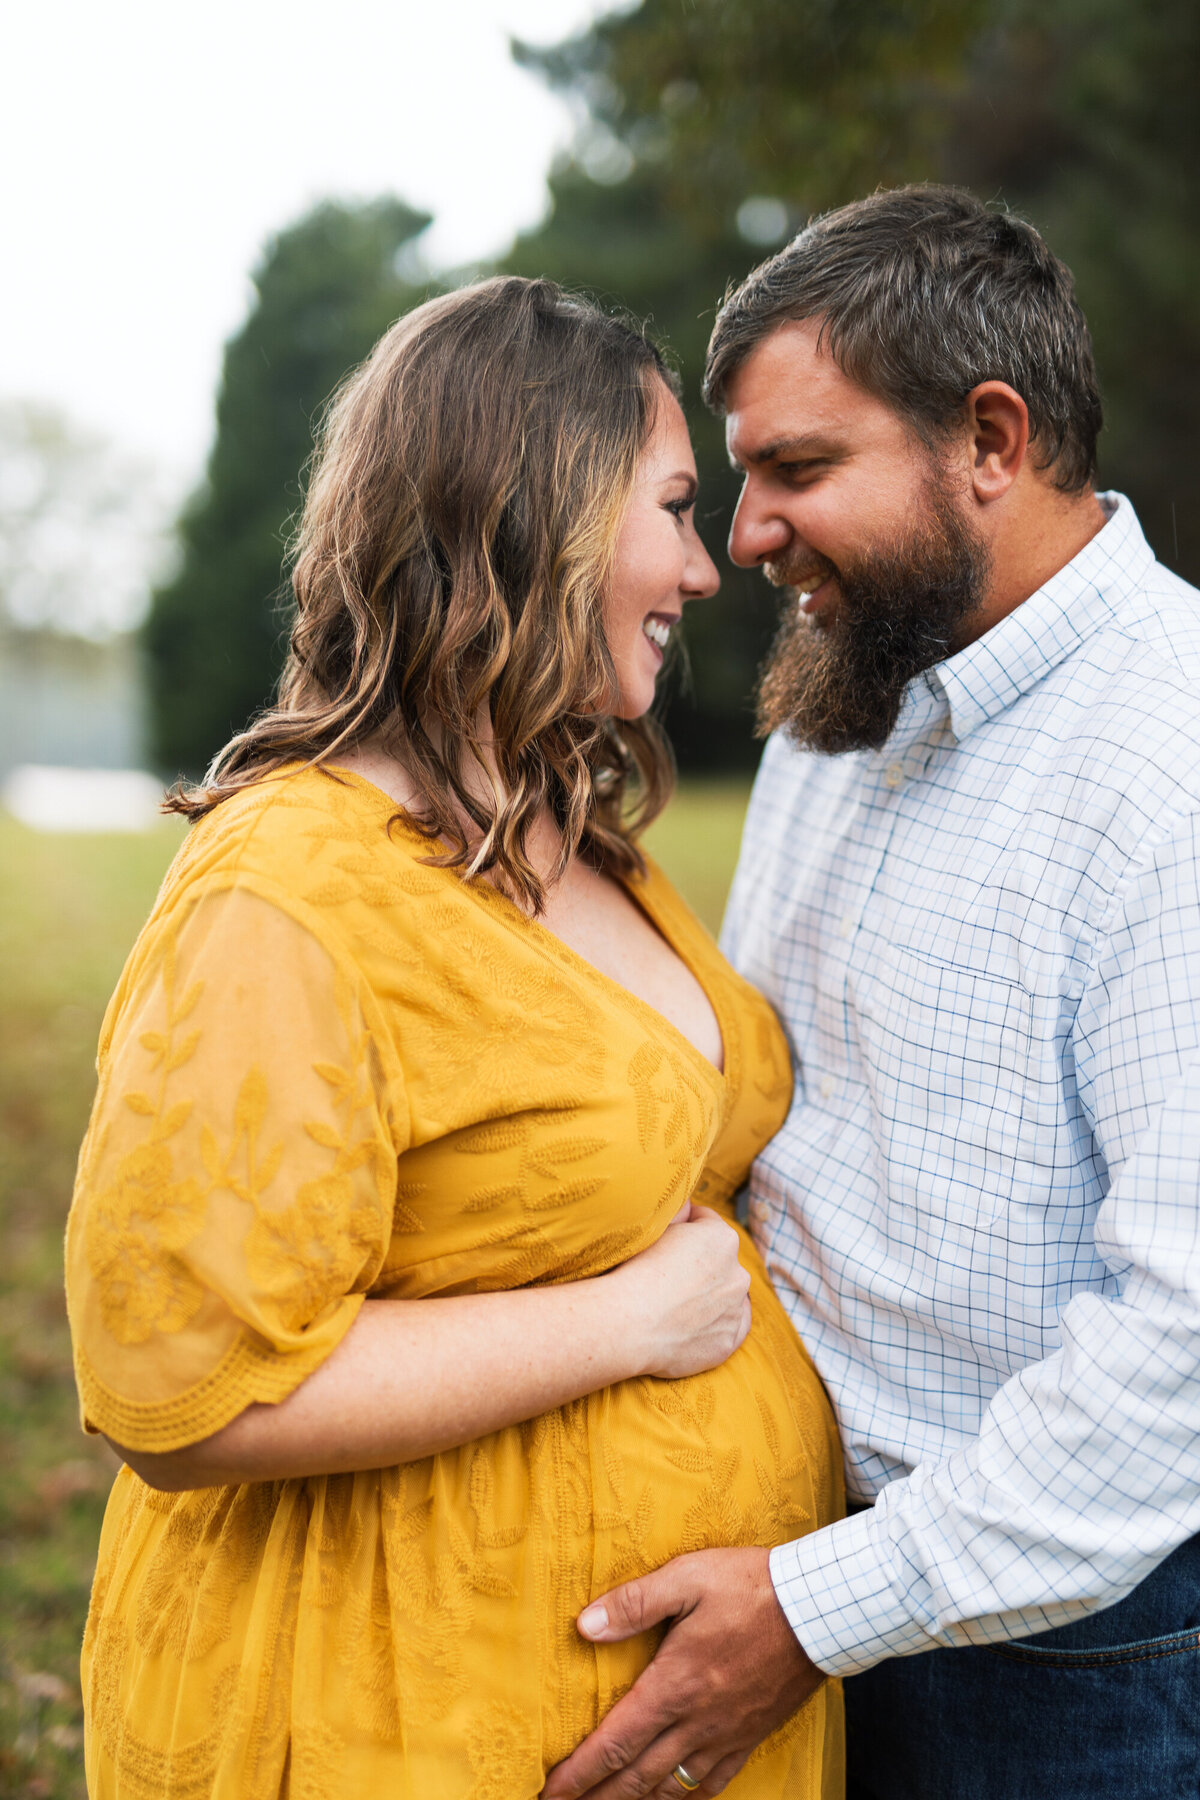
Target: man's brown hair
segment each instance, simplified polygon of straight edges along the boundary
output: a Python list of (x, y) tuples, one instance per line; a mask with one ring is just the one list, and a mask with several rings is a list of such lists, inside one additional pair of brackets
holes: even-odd
[(819, 217), (726, 297), (711, 337), (704, 392), (710, 406), (722, 411), (729, 379), (761, 342), (786, 321), (819, 320), (821, 338), (844, 373), (903, 415), (931, 448), (958, 423), (967, 393), (986, 379), (1002, 380), (1020, 394), (1029, 409), (1031, 442), (1037, 462), (1065, 494), (1082, 493), (1093, 483), (1102, 410), (1090, 337), (1069, 273), (1032, 226), (1004, 209), (986, 206), (965, 191), (945, 186), (919, 185), (884, 191)]

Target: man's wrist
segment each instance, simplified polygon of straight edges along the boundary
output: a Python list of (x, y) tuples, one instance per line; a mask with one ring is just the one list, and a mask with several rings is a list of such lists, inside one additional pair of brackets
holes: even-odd
[(933, 1648), (929, 1635), (912, 1617), (890, 1576), (875, 1515), (868, 1509), (810, 1535), (773, 1548), (768, 1563), (776, 1597), (796, 1638), (815, 1665), (827, 1674), (843, 1676), (861, 1672), (888, 1657)]

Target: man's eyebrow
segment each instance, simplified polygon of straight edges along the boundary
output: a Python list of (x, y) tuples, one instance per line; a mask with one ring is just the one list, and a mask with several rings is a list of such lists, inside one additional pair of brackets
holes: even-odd
[(739, 460), (746, 464), (758, 466), (772, 461), (799, 457), (824, 458), (840, 454), (838, 446), (830, 439), (819, 434), (810, 433), (778, 438), (752, 451), (745, 457)]

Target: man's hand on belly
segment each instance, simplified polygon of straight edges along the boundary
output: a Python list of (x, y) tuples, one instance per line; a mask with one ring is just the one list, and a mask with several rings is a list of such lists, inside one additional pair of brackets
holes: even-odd
[(813, 1695), (825, 1676), (802, 1651), (774, 1594), (765, 1547), (709, 1550), (682, 1556), (592, 1602), (579, 1619), (581, 1634), (597, 1643), (619, 1641), (668, 1620), (671, 1626), (654, 1660), (588, 1739), (550, 1774), (542, 1800), (636, 1800), (659, 1793), (677, 1800), (684, 1789), (670, 1774), (679, 1763), (700, 1784), (696, 1799), (717, 1794), (734, 1777), (756, 1745)]

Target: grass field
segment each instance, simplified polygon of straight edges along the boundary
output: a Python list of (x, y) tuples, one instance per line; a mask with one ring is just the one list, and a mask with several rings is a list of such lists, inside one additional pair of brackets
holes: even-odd
[(182, 833), (168, 826), (147, 836), (39, 836), (0, 814), (0, 1306), (0, 1794), (51, 1800), (82, 1800), (78, 1650), (103, 1506), (114, 1468), (107, 1448), (79, 1433), (62, 1289), (61, 1240), (77, 1150), (93, 1092), (95, 1048), (101, 1017), (125, 957)]
[[(77, 1152), (93, 1092), (95, 1047), (105, 1004), (183, 831), (169, 824), (146, 836), (60, 836), (36, 834), (0, 813), (0, 1501), (0, 1794), (31, 1800), (83, 1800), (78, 1651), (103, 1508), (115, 1463), (105, 1447), (79, 1433), (62, 1289), (61, 1242)], [(746, 798), (745, 783), (685, 787), (648, 836), (648, 847), (715, 931), (732, 871)]]
[(646, 833), (646, 846), (715, 935), (719, 927), (734, 869), (749, 793), (749, 781), (691, 783), (680, 788), (667, 810)]

